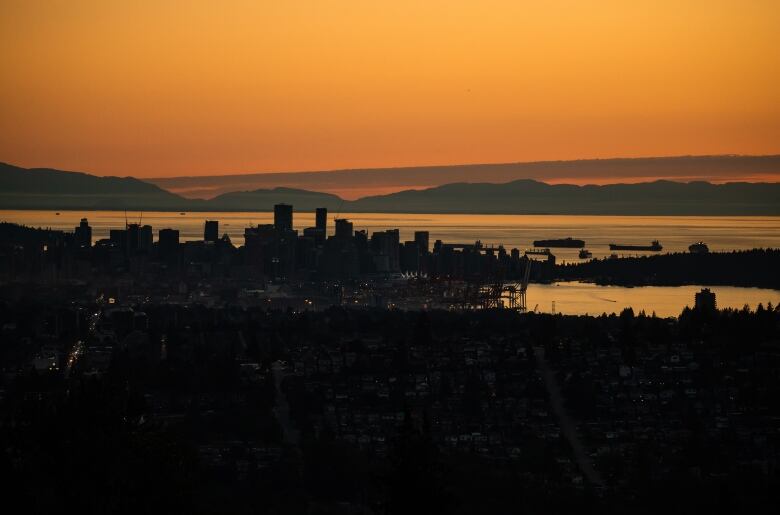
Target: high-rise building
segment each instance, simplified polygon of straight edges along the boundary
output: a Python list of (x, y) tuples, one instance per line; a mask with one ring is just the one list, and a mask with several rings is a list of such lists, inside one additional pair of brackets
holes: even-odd
[(153, 238), (152, 226), (149, 225), (131, 224), (126, 225), (127, 244), (126, 249), (131, 252), (140, 251), (146, 252), (152, 248)]
[(396, 271), (400, 271), (400, 238), (399, 229), (391, 229), (386, 231), (387, 237), (388, 252), (387, 253), (389, 257), (391, 270)]
[(165, 229), (161, 229), (158, 234), (158, 245), (160, 256), (167, 257), (173, 255), (178, 251), (179, 243), (179, 231), (174, 229), (167, 228)]
[(134, 252), (138, 250), (140, 245), (139, 241), (140, 239), (139, 233), (140, 233), (140, 224), (126, 224), (126, 239), (127, 237), (126, 249), (130, 252)]
[(353, 223), (346, 219), (335, 219), (335, 235), (336, 239), (346, 241), (351, 239), (353, 235)]
[(264, 265), (266, 261), (269, 261), (271, 253), (269, 249), (276, 237), (277, 232), (273, 225), (266, 224), (246, 228), (244, 235), (246, 255), (246, 262), (260, 272), (264, 271)]
[(75, 237), (78, 247), (91, 247), (92, 243), (92, 230), (88, 223), (87, 218), (82, 218), (78, 227), (75, 228)]
[(402, 271), (416, 273), (420, 272), (421, 266), (421, 252), (420, 247), (417, 241), (408, 241), (400, 246), (400, 267)]
[(695, 309), (701, 311), (712, 311), (716, 310), (717, 306), (715, 293), (708, 288), (704, 288), (699, 292), (695, 294)]
[(139, 234), (139, 250), (145, 251), (149, 251), (152, 247), (153, 243), (153, 229), (151, 225), (144, 225), (140, 227)]
[(325, 238), (325, 231), (320, 229), (316, 227), (309, 227), (303, 229), (303, 237), (310, 238), (315, 245), (320, 246), (324, 244)]
[(206, 220), (204, 227), (204, 241), (208, 242), (212, 242), (216, 243), (219, 238), (219, 222), (214, 220)]
[(278, 231), (292, 230), (293, 226), (293, 206), (286, 204), (276, 204), (274, 207), (274, 226)]
[(426, 255), (429, 251), (429, 231), (414, 231), (414, 240), (417, 244), (419, 251)]
[(378, 262), (387, 262), (387, 271), (395, 272), (400, 269), (400, 253), (399, 229), (392, 229), (380, 232), (374, 232), (371, 237), (371, 248), (374, 252), (376, 256), (383, 256)]
[(111, 243), (114, 247), (123, 249), (127, 248), (128, 242), (128, 229), (110, 229), (109, 234), (109, 238)]
[(316, 220), (315, 227), (325, 233), (327, 229), (327, 208), (316, 208)]
[(158, 243), (162, 246), (174, 246), (179, 244), (180, 240), (180, 234), (179, 230), (168, 228), (163, 229), (159, 230), (158, 235)]
[(247, 262), (268, 277), (277, 278), (285, 278), (290, 277), (295, 273), (296, 257), (295, 253), (298, 239), (296, 231), (288, 230), (279, 230), (273, 225), (259, 225), (255, 227), (245, 228), (245, 243)]
[(364, 230), (357, 230), (353, 232), (352, 240), (354, 243), (355, 247), (361, 250), (368, 250), (368, 235), (367, 230), (363, 229)]

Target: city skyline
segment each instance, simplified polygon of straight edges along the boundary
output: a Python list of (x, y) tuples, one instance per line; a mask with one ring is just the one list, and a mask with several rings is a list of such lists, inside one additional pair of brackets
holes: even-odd
[(188, 0), (2, 0), (0, 6), (0, 467), (7, 513), (141, 514), (148, 513), (323, 515), (760, 513), (780, 504), (780, 16), (777, 0), (480, 0)]

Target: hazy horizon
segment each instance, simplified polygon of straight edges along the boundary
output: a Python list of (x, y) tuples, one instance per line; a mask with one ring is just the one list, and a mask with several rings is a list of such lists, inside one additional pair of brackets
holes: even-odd
[[(406, 190), (420, 190), (457, 182), (478, 183), (505, 183), (517, 180), (528, 179), (553, 185), (559, 184), (588, 185), (632, 184), (666, 180), (678, 182), (706, 181), (715, 184), (734, 182), (780, 182), (780, 155), (688, 155), (628, 158), (622, 157), (611, 158), (522, 162), (442, 165), (386, 168), (361, 168), (311, 171), (226, 173), (200, 176), (158, 177), (151, 178), (130, 176), (156, 185), (166, 190), (188, 198), (211, 198), (224, 193), (284, 187), (335, 194), (346, 200), (354, 200), (362, 197), (388, 194)], [(84, 173), (100, 177), (118, 177), (95, 173), (89, 170), (67, 170), (53, 166), (29, 167)]]
[(0, 157), (27, 167), (53, 166), (99, 174), (146, 178), (251, 171), (327, 170), (623, 157), (780, 153), (780, 55), (776, 50), (780, 12), (771, 1), (600, 2), (599, 8), (574, 0), (536, 4), (498, 0), (483, 2), (359, 2), (355, 0), (297, 3), (237, 2), (226, 5), (205, 2), (177, 3), (140, 1), (130, 4), (90, 1), (41, 4), (11, 0), (0, 5), (0, 45), (13, 51), (0, 53), (0, 112)]
[[(189, 198), (209, 198), (222, 193), (279, 187), (292, 187), (336, 194), (349, 201), (366, 196), (387, 194), (410, 189), (425, 189), (456, 182), (484, 182), (503, 183), (521, 179), (530, 179), (550, 184), (601, 185), (622, 183), (626, 184), (668, 180), (680, 182), (705, 181), (717, 184), (729, 182), (780, 182), (780, 155), (713, 155), (689, 156), (645, 156), (633, 158), (619, 157), (610, 158), (496, 163), (478, 163), (380, 168), (371, 167), (343, 169), (230, 173), (198, 176), (156, 177), (143, 179), (165, 189)], [(727, 161), (744, 158), (755, 162), (733, 166)]]

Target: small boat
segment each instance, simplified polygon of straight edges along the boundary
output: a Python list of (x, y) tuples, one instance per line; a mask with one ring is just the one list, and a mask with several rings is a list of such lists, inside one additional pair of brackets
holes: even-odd
[(56, 214), (55, 212), (56, 216), (60, 216), (60, 212), (56, 212)]
[(579, 258), (582, 259), (588, 259), (592, 258), (592, 252), (588, 250), (582, 248), (579, 252)]
[(187, 213), (184, 212), (180, 212), (180, 215), (183, 216)]
[(700, 241), (693, 244), (688, 247), (690, 253), (699, 254), (705, 254), (709, 252), (709, 249), (706, 243)]

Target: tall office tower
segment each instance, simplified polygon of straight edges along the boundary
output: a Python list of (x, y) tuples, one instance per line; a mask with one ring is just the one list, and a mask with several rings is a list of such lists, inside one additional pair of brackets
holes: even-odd
[(109, 237), (111, 244), (118, 248), (124, 249), (127, 248), (128, 242), (128, 229), (110, 229), (109, 233)]
[(292, 230), (293, 224), (293, 206), (286, 204), (276, 204), (274, 207), (274, 226), (278, 231), (287, 230)]
[(400, 270), (400, 238), (399, 229), (392, 229), (386, 231), (388, 235), (388, 253), (390, 260), (391, 270), (396, 271)]
[(335, 237), (339, 240), (350, 240), (353, 235), (353, 224), (349, 220), (345, 219), (335, 219)]
[(127, 244), (126, 249), (131, 252), (140, 251), (147, 251), (151, 249), (153, 240), (152, 226), (149, 225), (131, 224), (126, 225)]
[(316, 222), (315, 227), (325, 233), (327, 228), (327, 208), (316, 208)]
[(398, 271), (400, 268), (400, 252), (399, 229), (392, 229), (380, 232), (374, 232), (371, 237), (371, 247), (377, 254), (385, 257), (387, 261), (388, 271)]
[(92, 230), (88, 223), (87, 218), (82, 218), (78, 227), (75, 228), (75, 237), (78, 247), (91, 247), (92, 241)]
[(353, 232), (353, 238), (352, 238), (356, 248), (363, 250), (368, 250), (368, 235), (367, 230), (363, 229), (364, 230), (358, 230)]
[(400, 267), (402, 271), (418, 273), (421, 269), (421, 251), (419, 245), (416, 241), (408, 241), (400, 245)]
[(126, 249), (130, 252), (134, 252), (138, 250), (140, 243), (139, 244), (140, 238), (139, 234), (140, 232), (140, 225), (135, 223), (131, 224), (126, 224)]
[(140, 227), (138, 235), (138, 246), (139, 250), (143, 251), (147, 251), (151, 250), (153, 243), (153, 229), (151, 225), (144, 225)]
[(219, 238), (219, 221), (206, 220), (204, 227), (204, 241), (209, 242), (217, 242)]
[(165, 229), (161, 229), (158, 234), (158, 247), (160, 255), (164, 257), (168, 257), (173, 255), (178, 251), (179, 243), (179, 231), (174, 229), (167, 228)]
[(420, 252), (424, 254), (429, 253), (429, 231), (415, 231), (414, 236), (414, 240), (417, 244)]

